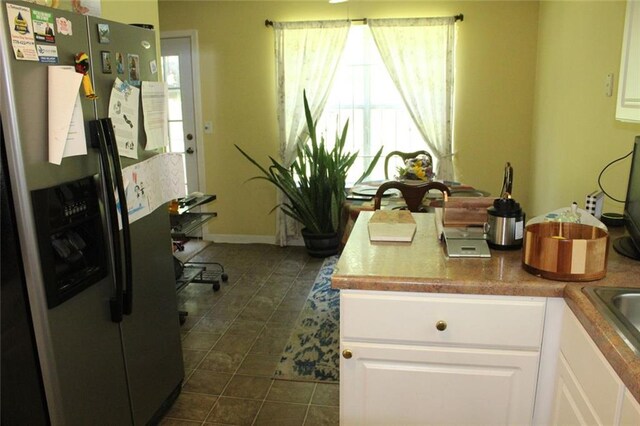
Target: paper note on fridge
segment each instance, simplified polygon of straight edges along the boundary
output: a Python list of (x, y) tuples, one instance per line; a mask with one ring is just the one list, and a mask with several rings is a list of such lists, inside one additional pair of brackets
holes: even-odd
[(87, 151), (82, 108), (79, 95), (79, 90), (83, 74), (78, 74), (73, 66), (48, 66), (48, 127), (49, 163), (60, 165), (63, 157), (79, 155), (86, 155)]
[(149, 150), (160, 148), (167, 146), (169, 141), (168, 136), (168, 85), (164, 82), (154, 82), (144, 81), (142, 84), (142, 95), (143, 119), (145, 132), (147, 141), (144, 149)]
[(111, 118), (115, 134), (118, 150), (120, 155), (138, 160), (138, 125), (139, 89), (124, 82), (116, 77), (111, 93), (109, 103), (109, 118)]
[(122, 175), (125, 188), (127, 209), (130, 223), (135, 221), (149, 214), (169, 201), (186, 195), (182, 154), (178, 153), (164, 153), (152, 157), (148, 159), (122, 169)]

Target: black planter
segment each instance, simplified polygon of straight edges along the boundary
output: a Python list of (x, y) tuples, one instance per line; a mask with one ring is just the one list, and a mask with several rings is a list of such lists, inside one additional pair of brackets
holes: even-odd
[(321, 234), (317, 234), (311, 233), (305, 228), (301, 230), (301, 231), (308, 254), (313, 257), (323, 258), (339, 253), (340, 241), (337, 233)]

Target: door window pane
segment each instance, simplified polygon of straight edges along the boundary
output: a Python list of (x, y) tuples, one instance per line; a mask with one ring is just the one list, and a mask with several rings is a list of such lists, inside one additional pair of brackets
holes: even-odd
[(185, 149), (184, 132), (182, 106), (182, 98), (180, 82), (180, 59), (178, 55), (162, 56), (163, 75), (169, 87), (168, 94), (168, 110), (169, 132), (169, 152), (179, 152), (183, 153)]
[(171, 121), (182, 121), (182, 110), (181, 93), (180, 89), (169, 89), (168, 94), (168, 119)]
[(180, 88), (180, 65), (179, 56), (175, 55), (170, 56), (162, 56), (162, 63), (164, 79), (167, 82), (169, 89)]
[(169, 138), (170, 152), (185, 152), (185, 147), (183, 133), (183, 124), (180, 120), (175, 122), (169, 122)]

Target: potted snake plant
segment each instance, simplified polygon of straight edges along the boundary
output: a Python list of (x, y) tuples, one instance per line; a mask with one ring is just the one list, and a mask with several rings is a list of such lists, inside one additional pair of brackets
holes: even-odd
[[(316, 130), (317, 121), (312, 118), (305, 91), (303, 95), (308, 138), (304, 137), (297, 147), (297, 156), (289, 167), (269, 156), (271, 164), (265, 168), (237, 145), (236, 147), (244, 157), (257, 167), (261, 174), (250, 179), (260, 179), (268, 181), (284, 193), (288, 200), (273, 208), (281, 208), (284, 213), (303, 225), (302, 233), (308, 253), (316, 257), (324, 257), (338, 253), (340, 240), (339, 236), (341, 211), (346, 195), (345, 187), (347, 174), (357, 158), (357, 152), (351, 153), (345, 150), (348, 127), (348, 120), (341, 133), (337, 134), (334, 146), (330, 149), (326, 144), (323, 136), (318, 137)], [(369, 166), (357, 181), (359, 183), (371, 173), (382, 153), (382, 147), (376, 154)]]

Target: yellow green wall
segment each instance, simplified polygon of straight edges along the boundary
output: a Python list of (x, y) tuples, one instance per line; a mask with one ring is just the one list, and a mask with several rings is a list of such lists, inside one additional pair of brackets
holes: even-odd
[(201, 88), (203, 119), (213, 121), (213, 134), (204, 135), (205, 190), (217, 194), (218, 200), (210, 206), (219, 213), (217, 220), (209, 221), (208, 233), (217, 236), (218, 241), (239, 236), (271, 239), (275, 232), (275, 215), (269, 213), (275, 202), (275, 190), (262, 182), (243, 182), (256, 173), (250, 164), (241, 158), (233, 145), (237, 143), (259, 159), (278, 153), (274, 66), (273, 30), (264, 26), (265, 19), (280, 21), (329, 19), (440, 16), (464, 13), (465, 21), (458, 24), (458, 41), (456, 86), (455, 163), (460, 180), (496, 194), (500, 191), (504, 163), (509, 160), (515, 168), (514, 194), (526, 207), (528, 203), (531, 135), (537, 48), (538, 2), (516, 1), (493, 2), (475, 1), (356, 1), (332, 5), (322, 1), (159, 1), (161, 31), (196, 29), (199, 36)]
[(159, 16), (158, 0), (101, 0), (101, 17), (110, 20), (130, 24), (137, 23), (153, 25), (156, 31), (156, 42), (158, 47), (160, 45)]
[(154, 25), (157, 30), (159, 26), (158, 4), (158, 0), (102, 0), (101, 5), (103, 18), (124, 23), (141, 23)]
[[(568, 205), (575, 200), (583, 207), (585, 194), (597, 189), (597, 178), (600, 171), (607, 163), (631, 150), (634, 137), (640, 134), (640, 124), (626, 124), (615, 120), (615, 107), (626, 3), (622, 1), (586, 2), (544, 1), (540, 3), (537, 75), (531, 160), (531, 213), (538, 214)], [(614, 196), (624, 200), (630, 163), (629, 159), (610, 170), (603, 178), (604, 188)], [(615, 86), (613, 97), (605, 97), (605, 78), (608, 73), (614, 73)], [(606, 201), (604, 211), (621, 211), (622, 204)]]

